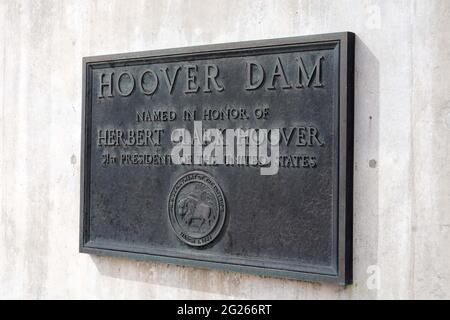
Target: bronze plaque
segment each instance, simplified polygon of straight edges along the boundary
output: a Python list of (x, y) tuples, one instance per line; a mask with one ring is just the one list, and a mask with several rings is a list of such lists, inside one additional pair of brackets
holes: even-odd
[(351, 282), (352, 244), (353, 98), (354, 35), (350, 33), (331, 34), (90, 57), (83, 59), (83, 105), (80, 252), (126, 256), (201, 267), (208, 267), (308, 280), (322, 280), (345, 284)]

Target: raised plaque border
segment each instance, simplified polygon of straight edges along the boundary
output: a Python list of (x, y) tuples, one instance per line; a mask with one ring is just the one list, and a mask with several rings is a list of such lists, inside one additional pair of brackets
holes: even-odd
[[(116, 256), (207, 268), (216, 268), (231, 271), (242, 272), (301, 280), (333, 282), (342, 285), (352, 284), (353, 218), (353, 157), (354, 137), (353, 133), (354, 121), (354, 65), (355, 35), (350, 32), (336, 33), (230, 43), (157, 50), (119, 54), (84, 57), (82, 61), (82, 120), (80, 178), (80, 223), (79, 252), (99, 255)], [(223, 263), (184, 258), (173, 257), (157, 254), (134, 252), (117, 244), (102, 245), (90, 241), (89, 236), (90, 155), (91, 141), (91, 85), (91, 73), (93, 66), (120, 65), (121, 61), (128, 63), (130, 60), (138, 62), (146, 59), (169, 58), (188, 58), (192, 56), (226, 53), (233, 53), (239, 57), (239, 52), (250, 52), (254, 49), (265, 49), (307, 45), (312, 46), (333, 43), (339, 46), (339, 129), (338, 194), (337, 205), (338, 233), (335, 238), (337, 249), (337, 269), (335, 274), (325, 274), (319, 270), (299, 271), (294, 271), (272, 268), (249, 266), (236, 263)]]

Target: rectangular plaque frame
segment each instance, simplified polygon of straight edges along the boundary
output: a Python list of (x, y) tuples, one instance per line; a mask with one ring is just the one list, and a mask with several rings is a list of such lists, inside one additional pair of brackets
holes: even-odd
[[(83, 253), (126, 257), (136, 259), (143, 259), (196, 267), (217, 268), (232, 271), (304, 280), (333, 282), (342, 285), (350, 284), (352, 280), (352, 237), (353, 165), (353, 115), (354, 93), (354, 34), (349, 32), (337, 33), (276, 39), (201, 46), (89, 57), (83, 58), (82, 106), (81, 175), (80, 230), (79, 251)], [(339, 88), (338, 154), (337, 169), (337, 212), (335, 217), (337, 229), (333, 241), (333, 245), (336, 249), (335, 262), (336, 268), (326, 273), (323, 268), (313, 266), (302, 271), (268, 265), (264, 266), (254, 266), (231, 259), (227, 262), (208, 261), (196, 258), (169, 256), (158, 251), (153, 252), (138, 246), (129, 246), (113, 241), (90, 240), (91, 221), (90, 216), (91, 179), (90, 171), (91, 159), (92, 125), (92, 71), (94, 67), (111, 65), (120, 66), (130, 62), (135, 62), (155, 58), (169, 58), (181, 62), (198, 55), (218, 54), (238, 56), (243, 52), (251, 52), (264, 48), (284, 48), (307, 44), (313, 47), (326, 43), (332, 43), (338, 45), (339, 55), (339, 66), (338, 70)]]

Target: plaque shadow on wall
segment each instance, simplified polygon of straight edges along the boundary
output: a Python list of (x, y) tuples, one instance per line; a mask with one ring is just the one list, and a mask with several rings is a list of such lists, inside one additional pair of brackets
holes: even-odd
[[(357, 35), (355, 41), (355, 104), (354, 127), (355, 132), (354, 147), (354, 223), (354, 258), (354, 283), (360, 283), (359, 290), (368, 290), (367, 284), (372, 273), (371, 266), (376, 266), (378, 241), (378, 168), (379, 132), (379, 61), (369, 48)], [(234, 295), (242, 293), (239, 289), (241, 281), (249, 281), (260, 279), (270, 282), (282, 281), (284, 285), (291, 285), (300, 288), (308, 282), (274, 278), (233, 272), (181, 266), (176, 266), (165, 263), (142, 261), (91, 255), (91, 258), (100, 274), (110, 277), (144, 283), (225, 295)], [(309, 285), (336, 292), (336, 286), (331, 284), (310, 282)], [(352, 285), (339, 289), (338, 292), (348, 291)], [(218, 283), (227, 283), (227, 285), (213, 285)]]
[(376, 298), (377, 292), (376, 288), (379, 280), (378, 251), (378, 237), (379, 219), (378, 215), (379, 187), (379, 180), (378, 176), (379, 168), (379, 143), (380, 77), (379, 60), (371, 50), (369, 41), (364, 42), (360, 37), (356, 35), (355, 40), (355, 87), (354, 152), (353, 227), (353, 269), (354, 283), (358, 285), (358, 291), (364, 291), (365, 298)]

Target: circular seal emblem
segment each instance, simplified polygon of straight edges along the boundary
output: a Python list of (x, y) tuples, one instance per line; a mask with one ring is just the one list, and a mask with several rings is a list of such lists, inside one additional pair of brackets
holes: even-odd
[(175, 183), (170, 193), (168, 203), (169, 220), (174, 231), (180, 240), (192, 246), (203, 246), (213, 241), (219, 234), (224, 224), (226, 212), (225, 198), (219, 186), (211, 176), (201, 171), (191, 171), (181, 176)]

